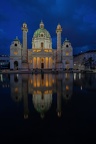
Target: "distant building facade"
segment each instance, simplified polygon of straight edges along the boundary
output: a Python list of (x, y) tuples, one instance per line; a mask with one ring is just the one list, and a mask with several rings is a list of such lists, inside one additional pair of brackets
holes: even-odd
[(82, 69), (80, 70), (84, 69), (89, 68), (89, 65), (86, 65), (86, 68), (84, 64), (84, 61), (87, 62), (88, 62), (88, 59), (91, 58), (92, 62), (91, 61), (92, 65), (91, 63), (92, 67), (92, 68), (96, 69), (96, 50), (91, 50), (77, 55), (75, 56), (74, 57), (74, 69)]
[(32, 40), (32, 49), (28, 49), (27, 46), (27, 34), (28, 30), (26, 22), (25, 24), (24, 22), (22, 28), (23, 36), (23, 40), (22, 45), (20, 42), (18, 38), (16, 36), (16, 38), (12, 43), (10, 47), (10, 69), (31, 69), (29, 70), (38, 69), (51, 69), (49, 70), (58, 69), (68, 69), (73, 68), (73, 49), (69, 40), (65, 39), (65, 40), (62, 46), (61, 43), (61, 35), (62, 29), (60, 24), (58, 24), (56, 29), (57, 37), (57, 49), (53, 49), (52, 46), (52, 40), (50, 34), (44, 27), (44, 23), (41, 21), (39, 29), (36, 30), (33, 35)]
[(9, 55), (0, 55), (0, 69), (10, 68), (9, 67), (10, 58)]

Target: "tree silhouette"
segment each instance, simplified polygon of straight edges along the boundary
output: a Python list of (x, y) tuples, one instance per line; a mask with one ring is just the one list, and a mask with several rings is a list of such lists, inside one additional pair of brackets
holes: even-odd
[(86, 68), (87, 64), (87, 60), (85, 56), (82, 61), (81, 65), (84, 65)]
[(94, 60), (93, 59), (92, 57), (89, 57), (87, 61), (90, 69), (92, 68), (92, 64)]

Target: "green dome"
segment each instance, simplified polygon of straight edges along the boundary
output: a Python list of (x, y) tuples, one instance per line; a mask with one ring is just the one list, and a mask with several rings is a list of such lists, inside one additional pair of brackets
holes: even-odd
[(41, 34), (45, 34), (43, 35), (47, 38), (51, 38), (50, 34), (49, 33), (46, 29), (42, 28), (40, 28), (36, 30), (33, 36), (33, 37), (37, 38), (38, 37), (42, 37)]

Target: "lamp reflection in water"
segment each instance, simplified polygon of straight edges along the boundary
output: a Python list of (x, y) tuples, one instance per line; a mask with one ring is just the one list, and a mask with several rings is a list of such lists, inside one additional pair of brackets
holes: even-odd
[(68, 101), (71, 97), (73, 92), (73, 74), (71, 73), (65, 73), (63, 77), (64, 77), (62, 83), (63, 87), (62, 88), (62, 94), (64, 99)]
[(21, 76), (16, 77), (18, 76), (15, 74), (11, 74), (10, 77), (10, 83), (11, 91), (11, 95), (12, 99), (16, 102), (20, 102), (22, 99), (22, 80)]
[(25, 119), (28, 118), (28, 75), (26, 74), (19, 75), (13, 74), (10, 75), (10, 80), (11, 94), (12, 99), (16, 102), (21, 102), (19, 101), (23, 100), (24, 106), (24, 117)]
[(32, 98), (32, 103), (34, 107), (35, 110), (40, 114), (41, 118), (44, 118), (45, 114), (51, 108), (53, 99), (54, 92), (57, 97), (57, 104), (56, 108), (57, 116), (60, 117), (61, 117), (62, 111), (62, 100), (68, 100), (70, 99), (72, 95), (73, 85), (73, 74), (69, 73), (64, 73), (62, 74), (57, 74), (59, 75), (51, 74), (39, 74), (35, 75), (27, 74), (18, 74), (18, 76), (14, 74), (12, 74), (11, 73), (10, 78), (11, 96), (14, 101), (17, 102), (23, 101), (24, 107), (24, 119), (27, 119), (29, 114), (28, 97), (29, 96), (33, 97)]
[(58, 117), (61, 117), (62, 111), (62, 97), (63, 99), (63, 100), (67, 101), (70, 100), (73, 92), (73, 74), (71, 73), (60, 73), (59, 75), (58, 73), (56, 80), (57, 80), (56, 83), (57, 87), (56, 85), (57, 89), (57, 113)]
[(28, 117), (29, 112), (28, 107), (28, 74), (22, 74), (22, 93), (24, 105), (24, 118), (27, 119)]

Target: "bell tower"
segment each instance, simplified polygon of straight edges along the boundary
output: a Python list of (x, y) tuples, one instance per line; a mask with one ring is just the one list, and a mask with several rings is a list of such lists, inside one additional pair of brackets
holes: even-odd
[(57, 35), (57, 46), (56, 59), (56, 68), (59, 70), (63, 69), (62, 60), (61, 46), (61, 35), (62, 29), (60, 24), (58, 24), (57, 27), (56, 31)]
[(62, 29), (60, 24), (58, 24), (57, 27), (56, 31), (57, 35), (57, 53), (58, 57), (57, 55), (57, 61), (60, 62), (61, 62), (61, 35)]
[(26, 22), (25, 24), (24, 22), (22, 27), (23, 35), (23, 46), (22, 57), (22, 61), (23, 63), (27, 63), (28, 56), (27, 53), (27, 34), (28, 30)]

